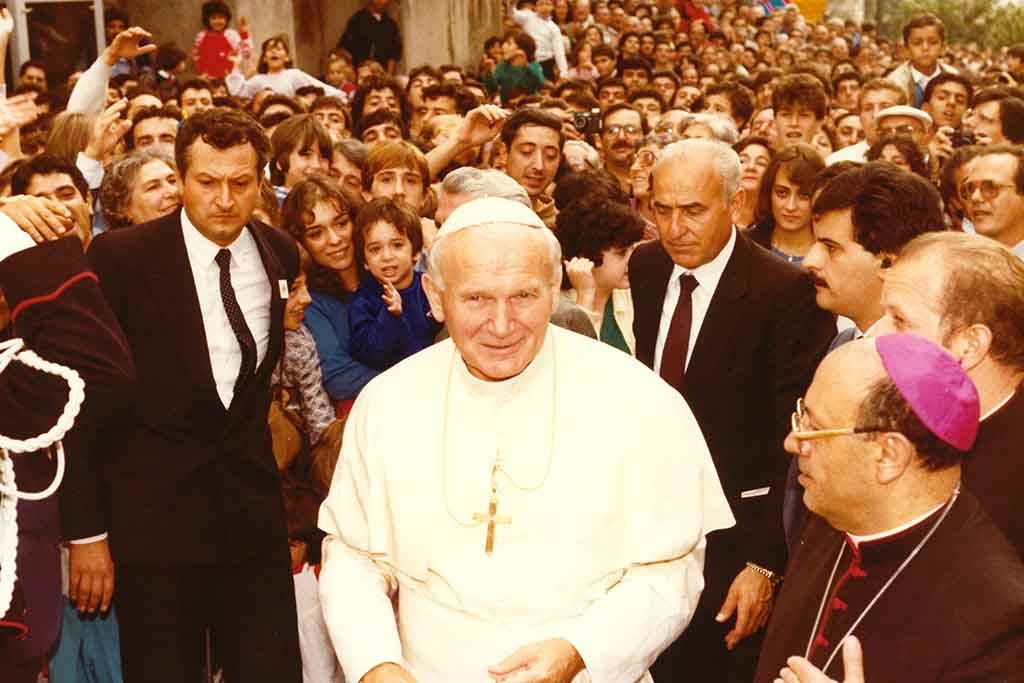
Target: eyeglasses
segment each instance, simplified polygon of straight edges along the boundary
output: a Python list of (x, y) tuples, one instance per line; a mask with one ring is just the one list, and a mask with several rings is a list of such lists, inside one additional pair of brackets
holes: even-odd
[(900, 126), (884, 127), (880, 128), (880, 133), (884, 136), (911, 136), (918, 130), (911, 124), (905, 124)]
[(618, 124), (613, 124), (605, 127), (605, 129), (610, 135), (615, 136), (623, 132), (630, 136), (635, 135), (641, 132), (641, 128), (631, 124), (624, 125)]
[(870, 433), (884, 431), (876, 428), (866, 427), (854, 427), (812, 430), (803, 429), (807, 417), (802, 397), (797, 399), (795, 412), (791, 416), (791, 431), (793, 438), (802, 441), (843, 436), (862, 433)]
[(981, 181), (966, 181), (961, 185), (960, 196), (965, 201), (969, 201), (976, 191), (980, 191), (982, 198), (987, 201), (993, 200), (1000, 194), (1003, 189), (1017, 187), (1013, 184), (999, 183), (989, 180), (983, 180)]

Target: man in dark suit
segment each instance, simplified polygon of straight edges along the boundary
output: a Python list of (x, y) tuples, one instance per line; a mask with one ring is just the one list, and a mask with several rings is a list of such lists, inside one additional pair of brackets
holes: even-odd
[(280, 484), (266, 425), (269, 377), (280, 356), (283, 337), (282, 314), (290, 283), (298, 272), (297, 248), (286, 235), (251, 220), (271, 147), (261, 128), (244, 114), (216, 108), (188, 118), (178, 134), (175, 151), (182, 191), (183, 210), (148, 223), (96, 238), (88, 253), (106, 297), (125, 332), (137, 370), (138, 390), (123, 407), (120, 424), (109, 430), (91, 478), (83, 477), (69, 514), (76, 538), (92, 538), (99, 554), (106, 552), (107, 536), (117, 568), (117, 604), (125, 678), (133, 682), (200, 680), (205, 629), (211, 629), (214, 649), (229, 681), (299, 681), (301, 677), (294, 597)]
[(750, 681), (760, 639), (752, 637), (766, 622), (786, 557), (781, 521), (782, 485), (788, 461), (782, 447), (795, 399), (803, 394), (836, 329), (830, 315), (815, 306), (813, 289), (807, 276), (749, 241), (733, 227), (731, 217), (740, 200), (740, 160), (730, 148), (714, 141), (686, 140), (666, 148), (653, 170), (652, 204), (661, 241), (640, 246), (634, 253), (629, 266), (634, 306), (637, 357), (682, 392), (700, 424), (737, 521), (736, 527), (709, 535), (705, 566), (705, 589), (689, 628), (651, 669), (656, 680)]

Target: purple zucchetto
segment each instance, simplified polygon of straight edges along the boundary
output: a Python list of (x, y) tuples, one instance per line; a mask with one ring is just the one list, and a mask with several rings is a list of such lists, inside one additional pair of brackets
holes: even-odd
[(875, 338), (875, 345), (887, 373), (900, 393), (924, 425), (939, 438), (960, 451), (969, 451), (973, 445), (979, 428), (980, 404), (977, 389), (962, 367), (948, 352), (924, 338), (910, 334), (892, 334)]

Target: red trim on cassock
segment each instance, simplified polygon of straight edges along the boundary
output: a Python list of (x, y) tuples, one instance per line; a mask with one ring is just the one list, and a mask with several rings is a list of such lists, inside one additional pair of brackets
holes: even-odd
[(74, 284), (83, 279), (91, 279), (98, 282), (98, 276), (94, 273), (90, 271), (84, 271), (73, 276), (60, 285), (58, 288), (49, 294), (25, 299), (16, 306), (11, 313), (11, 321), (15, 322), (17, 317), (20, 312), (34, 305), (53, 301)]
[(21, 622), (9, 621), (0, 619), (0, 628), (10, 628), (19, 632), (16, 637), (20, 640), (24, 640), (27, 636), (29, 632), (28, 626)]

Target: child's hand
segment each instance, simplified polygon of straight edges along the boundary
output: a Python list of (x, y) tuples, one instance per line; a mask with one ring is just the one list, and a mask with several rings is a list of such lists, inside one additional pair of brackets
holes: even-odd
[(382, 298), (386, 305), (387, 309), (392, 315), (397, 316), (401, 315), (402, 311), (402, 302), (400, 294), (391, 282), (382, 282), (383, 291)]

